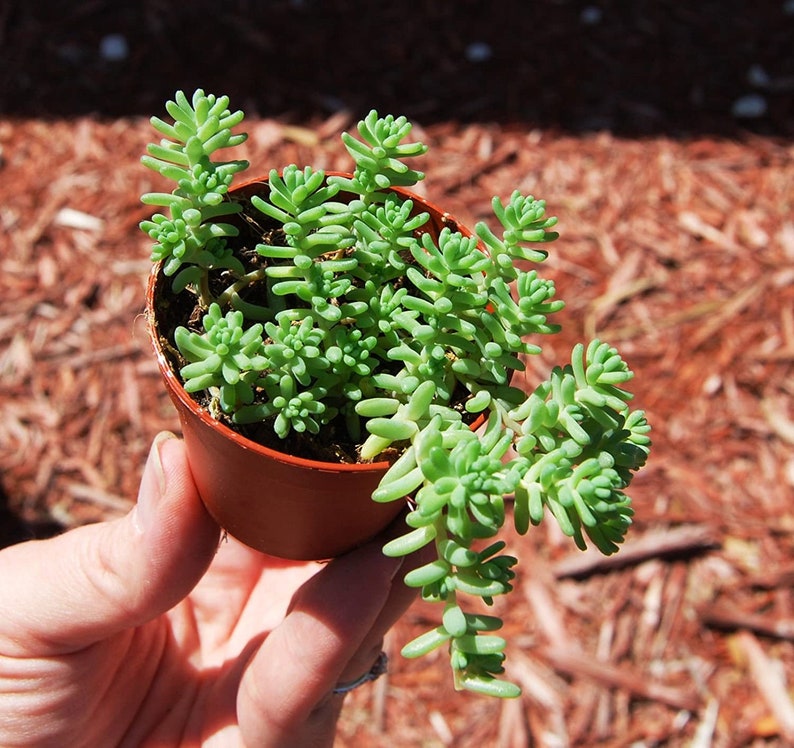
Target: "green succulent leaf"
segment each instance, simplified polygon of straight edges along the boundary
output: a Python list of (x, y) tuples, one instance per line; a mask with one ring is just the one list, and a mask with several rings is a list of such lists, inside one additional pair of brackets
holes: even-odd
[(389, 542), (384, 546), (383, 551), (385, 555), (394, 557), (407, 555), (420, 549), (432, 541), (436, 535), (435, 527), (429, 526), (415, 529)]
[(426, 655), (449, 641), (451, 637), (442, 627), (438, 627), (417, 637), (402, 648), (401, 653), (404, 657), (411, 659)]
[(458, 640), (466, 635), (468, 631), (468, 622), (465, 614), (461, 608), (455, 602), (447, 605), (442, 616), (442, 623), (443, 627), (450, 635)]
[(488, 676), (481, 676), (465, 676), (460, 679), (459, 683), (460, 689), (483, 695), (500, 698), (518, 698), (521, 694), (521, 689), (516, 684)]

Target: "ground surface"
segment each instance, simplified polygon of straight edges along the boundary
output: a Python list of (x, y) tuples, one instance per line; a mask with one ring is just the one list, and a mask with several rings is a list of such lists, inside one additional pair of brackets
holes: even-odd
[(439, 614), (417, 604), (393, 632), (391, 675), (349, 697), (339, 734), (339, 746), (781, 746), (794, 744), (794, 599), (794, 405), (794, 129), (791, 2), (762, 3), (748, 19), (745, 3), (634, 2), (628, 15), (614, 2), (398, 3), (383, 12), (358, 2), (229, 3), (176, 5), (152, 0), (126, 10), (98, 1), (54, 4), (39, 16), (31, 4), (7, 3), (0, 12), (0, 266), (0, 544), (118, 515), (130, 507), (149, 442), (159, 429), (178, 427), (158, 377), (140, 315), (148, 265), (146, 243), (135, 227), (145, 214), (136, 197), (153, 186), (137, 159), (152, 135), (146, 120), (178, 86), (230, 93), (249, 113), (247, 155), (260, 171), (294, 161), (327, 168), (347, 166), (337, 134), (370, 106), (410, 115), (431, 148), (425, 192), (468, 224), (486, 216), (490, 196), (521, 188), (546, 199), (563, 233), (545, 267), (569, 305), (559, 318), (566, 328), (528, 373), (530, 382), (551, 362), (563, 362), (574, 340), (594, 334), (619, 346), (638, 375), (634, 389), (654, 428), (654, 453), (633, 491), (638, 520), (622, 552), (610, 560), (578, 553), (547, 527), (511, 541), (523, 560), (510, 609), (497, 605), (510, 636), (509, 673), (525, 687), (521, 701), (499, 703), (453, 693), (444, 661), (404, 662), (395, 652)]

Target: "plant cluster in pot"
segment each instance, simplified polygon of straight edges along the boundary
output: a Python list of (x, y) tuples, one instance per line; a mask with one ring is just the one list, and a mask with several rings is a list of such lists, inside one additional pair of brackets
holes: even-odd
[(512, 373), (524, 369), (523, 358), (540, 352), (536, 338), (559, 330), (548, 318), (563, 307), (552, 284), (534, 269), (548, 255), (541, 247), (557, 237), (543, 201), (514, 191), (507, 201), (492, 199), (496, 230), (481, 221), (471, 233), (444, 212), (407, 190), (425, 176), (404, 163), (428, 150), (424, 144), (410, 141), (411, 124), (403, 117), (369, 115), (357, 125), (360, 138), (344, 132), (342, 141), (353, 160), (353, 173), (341, 174), (292, 165), (231, 189), (231, 180), (249, 166), (242, 160), (211, 160), (218, 150), (238, 147), (247, 136), (232, 131), (245, 115), (230, 111), (228, 98), (197, 91), (190, 98), (180, 91), (165, 107), (172, 120), (151, 119), (163, 139), (150, 146), (142, 162), (176, 184), (172, 192), (145, 193), (143, 203), (162, 209), (140, 225), (154, 241), (147, 302), (150, 323), (163, 376), (180, 415), (192, 470), (206, 508), (231, 535), (266, 553), (297, 559), (330, 558), (372, 538), (408, 506), (405, 533), (383, 546), (386, 554), (400, 557), (433, 543), (437, 558), (405, 575), (405, 583), (444, 607), (440, 624), (403, 647), (410, 658), (447, 646), (456, 688), (503, 697), (517, 696), (519, 687), (501, 678), (506, 641), (495, 633), (503, 624), (499, 617), (465, 611), (467, 596), (490, 602), (511, 590), (517, 558), (506, 554), (499, 532), (509, 518), (521, 534), (550, 514), (581, 549), (587, 537), (605, 554), (618, 550), (633, 513), (624, 491), (650, 451), (645, 414), (629, 408), (631, 371), (615, 349), (599, 340), (575, 347), (568, 364), (556, 368), (529, 393), (510, 385)]

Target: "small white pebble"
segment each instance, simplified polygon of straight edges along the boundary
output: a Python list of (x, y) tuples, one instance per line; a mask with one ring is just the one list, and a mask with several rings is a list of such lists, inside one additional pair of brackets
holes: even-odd
[(718, 373), (714, 373), (707, 378), (703, 384), (702, 389), (703, 393), (707, 396), (714, 396), (722, 387), (722, 378)]
[(591, 26), (600, 23), (603, 17), (603, 12), (598, 6), (588, 6), (583, 8), (580, 14), (580, 20), (583, 24)]
[(485, 42), (478, 41), (470, 43), (466, 48), (465, 53), (466, 59), (471, 62), (483, 62), (489, 60), (493, 54), (492, 46)]
[(54, 217), (54, 223), (59, 226), (88, 231), (97, 231), (101, 230), (104, 224), (102, 219), (84, 212), (72, 208), (64, 207), (57, 212)]
[(108, 34), (101, 39), (100, 44), (100, 54), (102, 58), (108, 61), (120, 61), (127, 58), (129, 51), (128, 43), (125, 37), (120, 34)]
[(733, 117), (750, 119), (757, 118), (764, 116), (767, 111), (767, 102), (765, 97), (759, 94), (748, 94), (734, 101), (732, 108)]
[(754, 64), (747, 70), (747, 81), (752, 85), (759, 88), (767, 88), (770, 84), (770, 79), (765, 69), (759, 64)]

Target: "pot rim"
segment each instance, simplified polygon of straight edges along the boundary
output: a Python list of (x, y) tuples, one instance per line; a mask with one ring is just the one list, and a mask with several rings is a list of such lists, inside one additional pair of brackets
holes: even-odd
[(189, 396), (167, 358), (160, 343), (154, 310), (154, 292), (162, 262), (157, 262), (150, 271), (146, 297), (148, 333), (154, 349), (158, 366), (172, 397), (176, 397), (182, 405), (192, 412), (206, 426), (245, 449), (259, 453), (280, 462), (326, 472), (383, 472), (391, 466), (387, 461), (368, 463), (356, 463), (328, 462), (299, 457), (272, 449), (245, 437), (211, 416), (208, 412)]
[[(391, 465), (386, 461), (367, 463), (328, 462), (299, 457), (275, 450), (245, 437), (211, 416), (208, 412), (194, 401), (184, 389), (181, 381), (172, 368), (160, 344), (154, 308), (154, 290), (162, 265), (162, 260), (151, 267), (146, 294), (147, 328), (156, 356), (158, 366), (172, 397), (176, 397), (182, 405), (192, 412), (208, 427), (242, 447), (283, 463), (324, 472), (338, 473), (385, 472)], [(471, 231), (463, 225), (452, 215), (424, 197), (406, 188), (394, 186), (389, 189), (436, 215), (442, 224), (471, 235)], [(269, 172), (233, 185), (231, 192), (259, 183), (268, 183)], [(325, 170), (325, 176), (353, 177), (352, 172)]]

